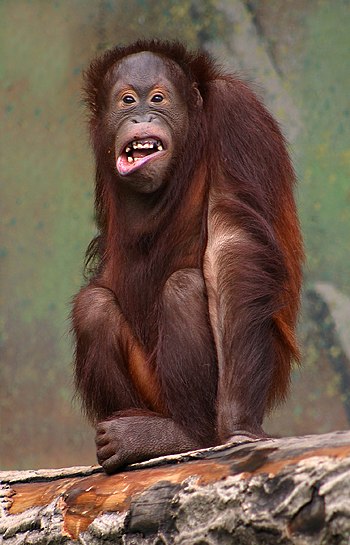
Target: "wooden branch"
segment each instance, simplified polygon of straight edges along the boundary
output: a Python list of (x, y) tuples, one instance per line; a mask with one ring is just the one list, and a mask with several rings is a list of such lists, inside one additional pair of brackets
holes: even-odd
[(124, 471), (112, 476), (105, 475), (99, 467), (13, 472), (0, 472), (0, 498), (2, 509), (0, 520), (0, 542), (5, 545), (70, 543), (93, 544), (150, 544), (157, 545), (224, 544), (251, 545), (259, 544), (338, 545), (350, 545), (350, 432), (335, 432), (331, 434), (277, 439), (223, 446), (196, 452), (161, 458), (130, 466)]

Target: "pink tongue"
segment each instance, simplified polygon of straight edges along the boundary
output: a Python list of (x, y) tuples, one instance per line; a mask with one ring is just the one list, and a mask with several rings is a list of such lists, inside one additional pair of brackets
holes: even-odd
[(117, 159), (116, 166), (119, 173), (119, 174), (124, 175), (126, 174), (133, 168), (134, 164), (132, 163), (128, 163), (127, 158), (125, 155), (120, 155)]
[(139, 157), (138, 161), (136, 161), (129, 163), (125, 154), (119, 156), (116, 163), (116, 167), (120, 175), (126, 175), (142, 166), (149, 159), (152, 154), (148, 155), (134, 153), (134, 157)]

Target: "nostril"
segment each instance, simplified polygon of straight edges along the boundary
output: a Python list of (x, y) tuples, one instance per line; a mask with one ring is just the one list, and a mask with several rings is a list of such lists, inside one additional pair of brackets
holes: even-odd
[(156, 117), (155, 115), (151, 114), (145, 114), (147, 115), (143, 115), (131, 118), (131, 122), (136, 124), (139, 123), (150, 123), (154, 121)]

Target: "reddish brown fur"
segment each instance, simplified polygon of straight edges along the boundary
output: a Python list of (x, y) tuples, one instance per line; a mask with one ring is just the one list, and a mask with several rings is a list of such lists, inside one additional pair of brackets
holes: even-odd
[[(114, 412), (137, 408), (169, 416), (188, 434), (197, 437), (201, 446), (225, 440), (240, 430), (260, 435), (264, 413), (286, 395), (292, 361), (299, 359), (295, 333), (301, 278), (302, 247), (293, 194), (294, 175), (283, 138), (276, 123), (247, 85), (236, 77), (222, 73), (205, 53), (188, 53), (182, 45), (155, 41), (141, 41), (127, 47), (115, 48), (93, 62), (86, 76), (86, 96), (91, 112), (91, 136), (96, 158), (96, 208), (99, 236), (89, 247), (88, 262), (95, 265), (92, 280), (76, 297), (73, 320), (77, 344), (76, 361), (76, 382), (89, 416), (96, 421), (108, 418)], [(155, 220), (146, 215), (142, 223), (130, 226), (124, 216), (115, 172), (111, 168), (110, 152), (113, 148), (106, 135), (104, 116), (108, 100), (112, 68), (124, 57), (142, 51), (151, 51), (164, 58), (164, 63), (177, 62), (185, 76), (177, 74), (175, 84), (188, 103), (190, 134), (173, 174), (161, 196), (154, 200)], [(133, 358), (125, 353), (125, 343), (137, 343), (138, 356), (154, 378), (139, 386), (143, 375), (134, 381)], [(197, 86), (204, 101), (201, 111), (193, 103), (193, 83)], [(96, 303), (91, 301), (91, 290), (102, 288), (99, 313), (94, 311)]]

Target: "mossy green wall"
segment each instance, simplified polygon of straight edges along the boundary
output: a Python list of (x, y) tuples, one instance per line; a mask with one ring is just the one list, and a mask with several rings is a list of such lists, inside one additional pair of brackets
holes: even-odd
[(300, 210), (308, 257), (307, 278), (325, 280), (334, 283), (345, 292), (350, 294), (350, 68), (350, 2), (335, 2), (321, 2), (318, 9), (307, 19), (307, 32), (301, 57), (301, 64), (291, 90), (299, 104), (303, 115), (304, 129), (297, 143), (296, 149), (298, 153), (298, 169), (301, 181), (300, 188)]

